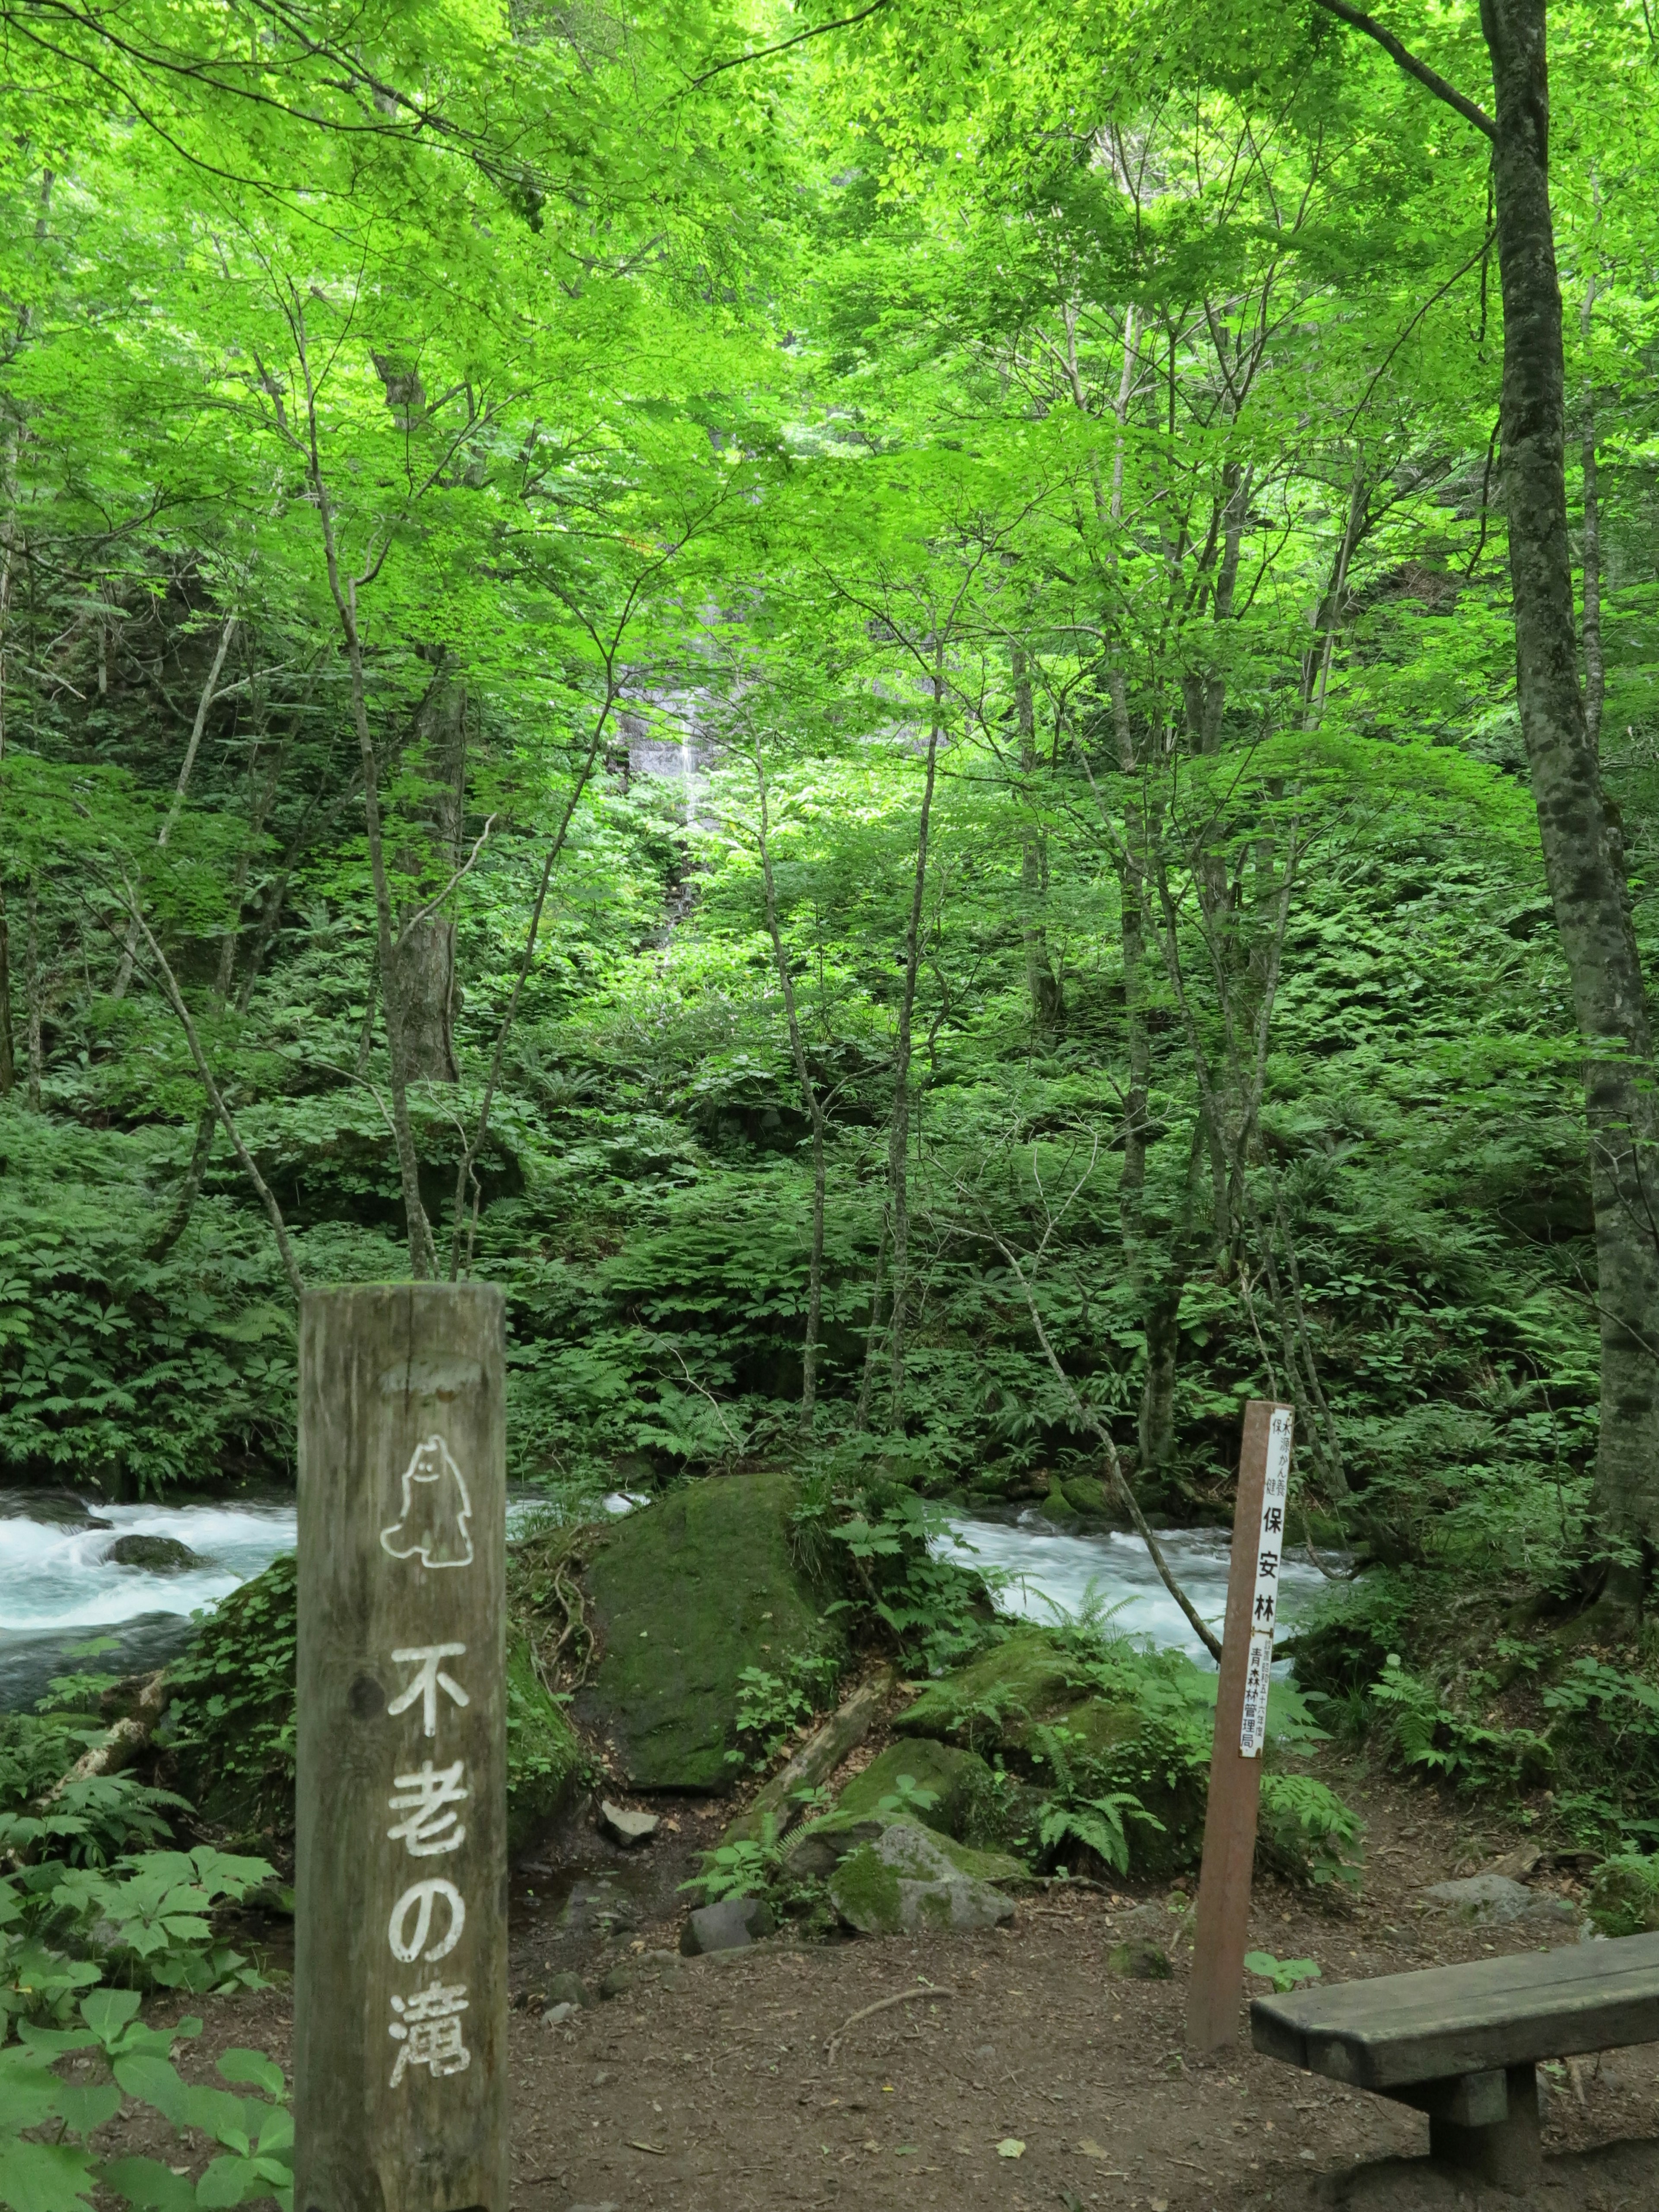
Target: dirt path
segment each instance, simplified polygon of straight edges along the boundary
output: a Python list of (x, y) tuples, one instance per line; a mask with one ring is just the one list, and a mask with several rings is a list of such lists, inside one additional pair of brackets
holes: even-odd
[[(683, 1906), (673, 1887), (721, 1816), (679, 1805), (669, 1814), (680, 1825), (640, 1861), (583, 1844), (574, 1923), (560, 1928), (572, 1870), (532, 1872), (515, 1884), (512, 2063), (514, 2212), (771, 2212), (771, 2208), (1055, 2207), (1120, 2212), (1288, 2212), (1344, 2203), (1373, 2212), (1449, 2212), (1480, 2194), (1415, 2164), (1427, 2150), (1427, 2120), (1403, 2107), (1292, 2071), (1241, 2048), (1218, 2063), (1183, 2053), (1184, 1953), (1168, 1982), (1114, 1979), (1107, 1956), (1149, 1892), (1054, 1891), (1022, 1903), (1009, 1930), (800, 1948), (785, 1940), (660, 1971), (647, 1956), (673, 1947)], [(1371, 1824), (1365, 1898), (1334, 1907), (1269, 1884), (1258, 1892), (1251, 1942), (1282, 1958), (1313, 1957), (1333, 1981), (1573, 1939), (1571, 1929), (1455, 1929), (1419, 1911), (1424, 1884), (1469, 1870), (1503, 1847), (1461, 1825), (1431, 1796), (1348, 1774), (1332, 1775)], [(1552, 2091), (1546, 2134), (1552, 2212), (1642, 2212), (1659, 2202), (1659, 2047), (1610, 2056)], [(278, 1992), (214, 2007), (193, 2071), (225, 2043), (257, 2043), (286, 2057), (287, 1999)], [(550, 1974), (569, 1964), (590, 1978), (630, 1960), (644, 1977), (635, 1986), (553, 2028), (542, 2024), (540, 1996)], [(623, 1921), (598, 1926), (580, 1900), (597, 1893)], [(918, 1997), (847, 2025), (866, 2005), (911, 1990)]]

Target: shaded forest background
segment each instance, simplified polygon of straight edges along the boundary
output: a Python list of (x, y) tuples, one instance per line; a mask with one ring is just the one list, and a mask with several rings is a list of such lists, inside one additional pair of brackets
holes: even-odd
[[(0, 374), (0, 1459), (8, 1477), (139, 1498), (289, 1480), (298, 1283), (481, 1273), (508, 1295), (513, 1472), (571, 1501), (733, 1468), (801, 1463), (835, 1482), (1108, 1510), (1115, 1453), (1148, 1513), (1223, 1519), (1244, 1398), (1294, 1398), (1310, 1528), (1363, 1558), (1570, 1605), (1642, 1548), (1642, 1517), (1595, 1510), (1601, 1320), (1580, 1033), (1543, 866), (1516, 694), (1491, 144), (1328, 12), (1241, 4), (1201, 12), (1097, 7), (1054, 27), (963, 5), (921, 32), (898, 6), (835, 33), (686, 6), (661, 19), (421, 8), (295, 31), (276, 11), (57, 17), (9, 8)], [(1654, 38), (1641, 7), (1553, 9), (1550, 185), (1565, 306), (1568, 498), (1581, 690), (1647, 973), (1656, 928)], [(1477, 10), (1402, 9), (1395, 27), (1478, 98), (1492, 82)]]

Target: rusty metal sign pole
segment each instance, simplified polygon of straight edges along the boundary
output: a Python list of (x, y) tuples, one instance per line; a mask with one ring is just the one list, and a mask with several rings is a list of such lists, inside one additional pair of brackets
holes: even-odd
[(301, 1304), (300, 1352), (295, 2102), (297, 2212), (507, 2212), (504, 1336), (501, 1295), (486, 1285), (400, 1284), (307, 1292)]
[(1187, 2017), (1187, 2040), (1200, 2051), (1230, 2046), (1237, 2038), (1269, 1683), (1294, 1422), (1292, 1407), (1271, 1401), (1250, 1401), (1245, 1412)]

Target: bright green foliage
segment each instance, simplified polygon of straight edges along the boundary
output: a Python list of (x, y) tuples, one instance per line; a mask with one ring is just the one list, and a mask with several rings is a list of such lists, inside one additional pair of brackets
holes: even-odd
[(288, 1553), (216, 1607), (189, 1651), (169, 1668), (167, 1735), (191, 1796), (214, 1817), (252, 1832), (291, 1807), (295, 1768), (295, 1694), (296, 1637), (296, 1571), (294, 1556)]
[(1602, 1935), (1613, 1937), (1652, 1932), (1659, 1924), (1659, 1858), (1633, 1851), (1613, 1854), (1597, 1868), (1592, 1880), (1587, 1909), (1589, 1918)]
[[(357, 1281), (403, 1271), (428, 1218), (441, 1269), (499, 1282), (508, 1301), (511, 1465), (575, 1520), (617, 1485), (667, 1492), (641, 1524), (744, 1480), (799, 1481), (764, 1569), (811, 1583), (770, 1651), (755, 1614), (719, 1680), (592, 1571), (613, 1636), (598, 1679), (680, 1660), (705, 1708), (675, 1774), (711, 1787), (802, 1715), (819, 1597), (932, 1672), (977, 1662), (984, 1598), (931, 1547), (930, 1500), (1106, 1510), (1108, 1430), (1146, 1508), (1224, 1522), (1246, 1400), (1297, 1401), (1297, 1516), (1364, 1567), (1346, 1623), (1308, 1638), (1308, 1674), (1425, 1774), (1537, 1796), (1598, 1833), (1659, 1818), (1641, 1656), (1457, 1674), (1411, 1626), (1449, 1585), (1490, 1625), (1527, 1599), (1582, 1607), (1609, 1563), (1590, 1505), (1601, 1377), (1580, 1038), (1547, 897), (1518, 720), (1497, 398), (1503, 339), (1484, 140), (1321, 9), (891, 0), (808, 38), (781, 7), (483, 12), (441, 0), (204, 14), (140, 1), (65, 19), (15, 84), (0, 166), (0, 1469), (134, 1495), (289, 1473), (295, 1281)], [(1644, 957), (1659, 945), (1655, 163), (1652, 25), (1632, 0), (1552, 8), (1552, 185), (1565, 312), (1573, 584), (1606, 662), (1599, 757)], [(175, 1752), (205, 1810), (253, 1826), (290, 1785), (289, 1632), (280, 1577), (222, 1609), (177, 1682)], [(1134, 1795), (1182, 1850), (1205, 1701), (1181, 1671), (1120, 1653), (1050, 1711), (1003, 1679), (961, 1730), (1022, 1758), (1031, 1730), (1086, 1704), (1094, 1819)], [(1455, 82), (1485, 92), (1480, 10), (1401, 0), (1390, 21)], [(93, 1862), (139, 1802), (91, 1795), (34, 1833)], [(418, 1051), (392, 1052), (390, 960), (424, 944)], [(1307, 1798), (1282, 1831), (1316, 1869), (1347, 1845)]]
[(1273, 1870), (1318, 1887), (1338, 1881), (1356, 1891), (1361, 1884), (1364, 1823), (1316, 1777), (1268, 1771), (1262, 1776), (1258, 1820), (1257, 1856)]
[[(137, 1994), (106, 1990), (82, 1999), (80, 2025), (54, 2029), (25, 2027), (21, 2044), (0, 2051), (0, 2203), (14, 2212), (88, 2212), (94, 2187), (140, 2212), (210, 2212), (264, 2199), (291, 2212), (293, 2126), (282, 2069), (261, 2052), (232, 2048), (221, 2055), (216, 2068), (230, 2091), (184, 2081), (172, 2057), (177, 2039), (200, 2034), (200, 2020), (186, 2020), (169, 2030), (153, 2029), (138, 2021)], [(222, 2147), (198, 2179), (148, 2156), (100, 2160), (85, 2145), (94, 2130), (114, 2116), (124, 2097), (155, 2109), (179, 2132), (181, 2150), (189, 2130)], [(84, 2087), (65, 2082), (52, 2070), (54, 2060), (70, 2052), (94, 2053), (113, 2079)], [(41, 2141), (37, 2132), (57, 2123), (57, 2135)]]
[(1320, 1978), (1322, 1971), (1317, 1963), (1309, 1959), (1281, 1960), (1268, 1952), (1254, 1951), (1246, 1954), (1244, 1964), (1246, 1972), (1269, 1980), (1276, 1993), (1285, 1994), (1298, 1987)]

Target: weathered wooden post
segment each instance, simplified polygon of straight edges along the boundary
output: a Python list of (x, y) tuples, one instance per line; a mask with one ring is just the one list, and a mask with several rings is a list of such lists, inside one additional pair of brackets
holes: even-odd
[(1290, 1406), (1252, 1400), (1246, 1408), (1237, 1490), (1187, 2020), (1188, 2041), (1203, 2051), (1229, 2045), (1237, 2039), (1261, 1779), (1294, 1419)]
[(507, 2212), (506, 1854), (504, 1328), (500, 1291), (482, 1285), (395, 1284), (307, 1292), (301, 1304), (300, 1352), (295, 2044), (296, 2212)]

